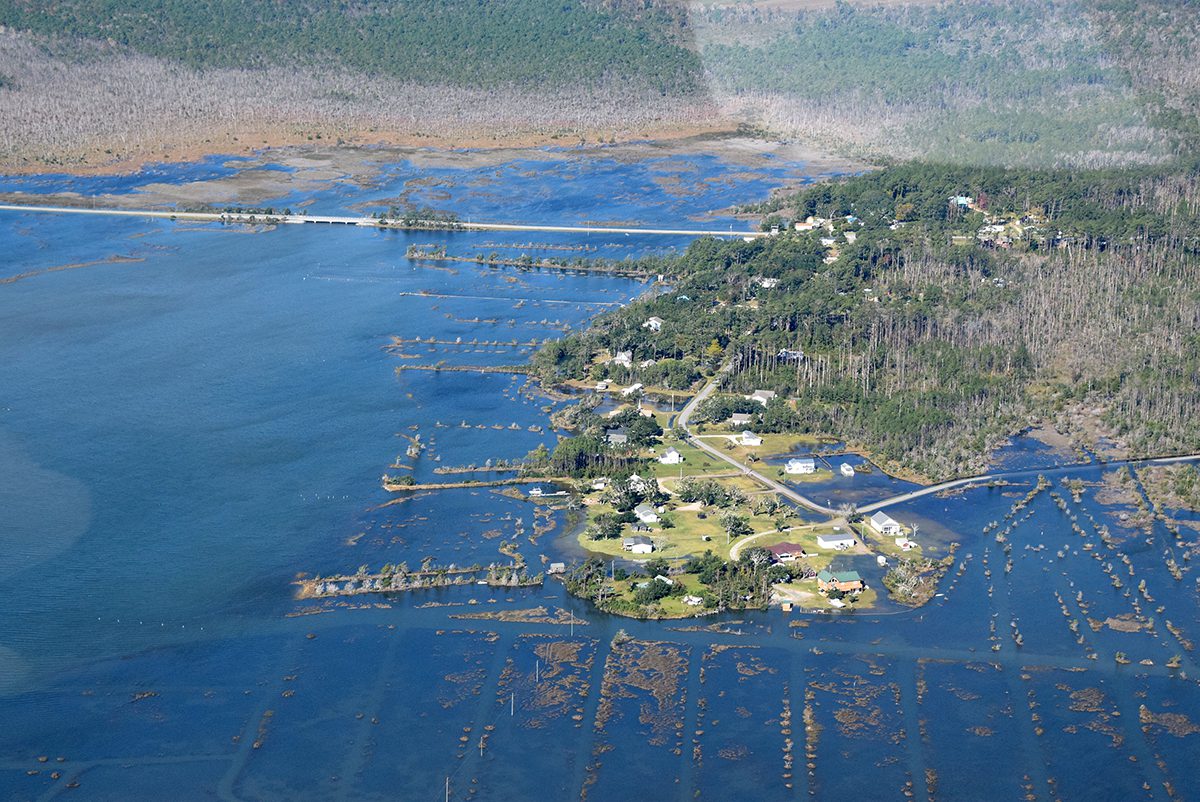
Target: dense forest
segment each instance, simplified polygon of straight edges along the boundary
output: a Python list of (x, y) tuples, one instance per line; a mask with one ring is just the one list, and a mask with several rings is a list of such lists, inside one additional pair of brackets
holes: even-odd
[(991, 0), (987, 2), (958, 2), (870, 7), (840, 3), (832, 10), (795, 12), (768, 5), (716, 5), (692, 19), (704, 64), (722, 104), (767, 126), (886, 156), (931, 158), (984, 164), (1085, 165), (1155, 162), (1179, 151), (1180, 139), (1195, 137), (1196, 87), (1200, 72), (1195, 60), (1197, 5), (1166, 0)]
[[(645, 360), (674, 360), (710, 374), (722, 363), (734, 365), (724, 388), (738, 394), (766, 388), (780, 393), (753, 422), (758, 431), (805, 431), (847, 438), (896, 466), (937, 478), (976, 472), (1001, 440), (1029, 426), (1049, 426), (1085, 446), (1146, 455), (1200, 450), (1200, 303), (1194, 276), (1200, 264), (1200, 166), (1080, 172), (967, 168), (915, 162), (811, 188), (759, 207), (784, 233), (750, 242), (698, 241), (671, 268), (673, 291), (649, 297), (599, 318), (591, 330), (547, 346), (534, 359), (543, 378), (610, 375), (640, 382), (638, 369), (614, 368), (605, 355), (631, 350), (633, 366)], [(754, 404), (719, 396), (695, 420), (721, 419), (732, 411), (754, 411)], [(790, 221), (821, 217), (813, 231), (791, 231)], [(652, 315), (665, 321), (657, 334), (641, 325)]]
[(1193, 58), (1200, 39), (1196, 3), (1165, 0), (967, 0), (876, 7), (866, 0), (824, 9), (786, 3), (686, 3), (669, 0), (408, 0), (404, 2), (305, 0), (288, 4), (261, 0), (174, 0), (150, 5), (122, 0), (0, 0), (0, 161), (11, 164), (111, 162), (175, 145), (182, 148), (325, 138), (375, 142), (414, 138), (456, 143), (499, 138), (645, 138), (668, 132), (750, 128), (807, 142), (818, 150), (861, 159), (929, 158), (956, 163), (1088, 167), (1166, 162), (1200, 143), (1200, 60)]
[(591, 84), (615, 78), (652, 85), (661, 91), (688, 92), (695, 89), (699, 63), (693, 53), (676, 41), (684, 27), (682, 12), (667, 4), (637, 4), (638, 14), (575, 0), (506, 0), (497, 3), (474, 0), (406, 0), (399, 2), (304, 0), (282, 3), (271, 0), (167, 0), (151, 4), (112, 0), (60, 0), (52, 4), (12, 0), (0, 0), (0, 24), (36, 33), (99, 40), (193, 68), (262, 68), (285, 66), (308, 70), (334, 69), (424, 83), (482, 87), (545, 82), (555, 85)]

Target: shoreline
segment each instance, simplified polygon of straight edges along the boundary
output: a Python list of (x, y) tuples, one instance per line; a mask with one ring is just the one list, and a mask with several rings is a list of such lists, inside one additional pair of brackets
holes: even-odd
[(158, 142), (137, 148), (124, 157), (88, 159), (69, 164), (42, 162), (0, 163), (0, 176), (21, 176), (59, 174), (75, 176), (132, 176), (153, 165), (192, 163), (214, 156), (270, 160), (272, 152), (317, 153), (333, 150), (360, 151), (365, 155), (392, 150), (503, 152), (550, 148), (571, 151), (590, 149), (619, 149), (639, 146), (685, 153), (706, 145), (730, 141), (756, 142), (766, 147), (782, 146), (794, 149), (803, 165), (814, 167), (813, 174), (852, 172), (872, 167), (867, 161), (840, 156), (816, 147), (756, 136), (745, 132), (723, 120), (710, 125), (669, 124), (617, 137), (600, 130), (568, 133), (534, 132), (496, 132), (469, 131), (458, 135), (430, 134), (400, 130), (390, 131), (366, 130), (346, 133), (334, 139), (313, 138), (311, 134), (281, 130), (253, 131), (198, 141)]

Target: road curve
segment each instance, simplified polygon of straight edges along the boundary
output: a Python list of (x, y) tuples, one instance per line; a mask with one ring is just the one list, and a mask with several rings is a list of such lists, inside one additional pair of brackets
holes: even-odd
[[(1094, 463), (1080, 463), (991, 473), (946, 481), (856, 507), (856, 513), (865, 514), (922, 497), (958, 487), (1075, 468), (1099, 465), (1113, 465), (1169, 464), (1200, 459), (1200, 454), (1183, 455)], [(684, 406), (674, 424), (685, 432), (688, 442), (699, 449), (732, 465), (745, 474), (756, 479), (781, 495), (810, 510), (830, 516), (840, 515), (839, 511), (819, 504), (775, 480), (745, 465), (693, 435), (687, 425), (694, 410), (719, 387), (723, 377), (731, 371), (733, 364), (727, 364)]]

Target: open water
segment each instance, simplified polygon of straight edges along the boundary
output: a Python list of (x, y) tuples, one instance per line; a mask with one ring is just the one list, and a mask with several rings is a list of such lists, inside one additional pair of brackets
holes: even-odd
[[(1193, 513), (1160, 510), (1181, 523), (1179, 539), (1158, 519), (1141, 529), (1125, 525), (1135, 509), (1087, 487), (1076, 501), (1062, 479), (1099, 480), (1104, 467), (1067, 468), (1064, 456), (1021, 439), (998, 462), (1019, 472), (1013, 486), (920, 500), (889, 510), (939, 555), (956, 541), (955, 566), (928, 607), (835, 615), (769, 612), (704, 619), (699, 626), (611, 619), (566, 596), (559, 583), (513, 592), (474, 586), (330, 604), (294, 600), (296, 574), (351, 572), (361, 564), (500, 561), (499, 543), (514, 540), (531, 564), (579, 553), (563, 521), (532, 543), (534, 507), (484, 489), (421, 493), (393, 506), (378, 480), (417, 432), (428, 445), (413, 474), (433, 481), (435, 467), (517, 457), (555, 438), (547, 423), (553, 402), (511, 374), (394, 372), (403, 363), (512, 364), (526, 360), (533, 342), (559, 335), (646, 288), (628, 279), (409, 262), (407, 244), (437, 244), (464, 255), (530, 241), (596, 248), (580, 256), (623, 256), (685, 248), (686, 240), (378, 231), (299, 225), (268, 230), (123, 219), (7, 214), (0, 220), (1, 280), (0, 333), (0, 798), (173, 799), (846, 799), (1198, 799), (1200, 709), (1194, 644), (1200, 637)], [(340, 183), (277, 201), (319, 212), (352, 211), (399, 196), (481, 219), (574, 224), (586, 220), (672, 225), (759, 196), (804, 168), (783, 163), (752, 173), (710, 157), (625, 161), (556, 157), (481, 168), (391, 166), (370, 186)], [(220, 179), (238, 166), (217, 157), (195, 165), (165, 165), (136, 178), (35, 177), (0, 181), (4, 189), (131, 193), (144, 183)], [(877, 472), (810, 488), (817, 498), (866, 502), (907, 488)], [(464, 619), (453, 616), (541, 606), (573, 612), (575, 626)], [(1013, 513), (1042, 471), (1055, 485)], [(393, 337), (450, 341), (388, 349)], [(857, 564), (878, 588), (881, 570)], [(1163, 566), (1169, 556), (1182, 567), (1177, 580)], [(614, 649), (619, 628), (636, 640)]]

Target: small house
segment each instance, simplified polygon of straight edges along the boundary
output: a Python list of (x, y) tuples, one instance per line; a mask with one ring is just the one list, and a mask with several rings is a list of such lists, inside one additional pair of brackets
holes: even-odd
[(681, 602), (688, 606), (699, 606), (703, 604), (703, 598), (689, 594), (682, 597)]
[(818, 587), (821, 592), (826, 593), (835, 590), (844, 593), (856, 593), (862, 591), (865, 586), (859, 574), (855, 571), (833, 572), (822, 570), (817, 574)]
[(654, 577), (654, 580), (665, 584), (669, 586), (675, 585), (675, 581), (665, 575), (659, 574)]
[(661, 464), (668, 465), (674, 465), (682, 463), (684, 459), (683, 455), (678, 450), (673, 447), (669, 447), (663, 454), (659, 456), (658, 460)]
[(643, 494), (647, 492), (651, 489), (651, 484), (637, 474), (631, 474), (628, 480), (628, 484), (631, 489), (635, 491)]
[(777, 393), (775, 391), (759, 389), (744, 397), (748, 400), (756, 401), (765, 407), (769, 402), (777, 397)]
[(642, 390), (643, 386), (641, 383), (636, 383), (629, 386), (622, 390), (622, 396), (628, 397), (641, 390)]
[(654, 549), (653, 542), (648, 536), (640, 535), (635, 535), (623, 539), (623, 550), (635, 554), (647, 554), (652, 553)]
[(553, 562), (549, 565), (547, 573), (551, 575), (560, 575), (565, 573), (566, 569), (565, 563), (561, 562)]
[(885, 513), (881, 512), (877, 512), (869, 518), (869, 526), (882, 536), (896, 536), (902, 534), (902, 529), (900, 524)]
[(605, 431), (605, 440), (609, 445), (618, 446), (628, 445), (629, 440), (627, 431), (623, 428), (618, 428)]
[(808, 556), (800, 544), (784, 542), (767, 547), (767, 551), (771, 553), (773, 561), (781, 563), (789, 563)]
[(759, 286), (765, 289), (772, 289), (778, 287), (780, 283), (780, 279), (775, 277), (759, 277), (754, 280)]
[(729, 419), (729, 423), (734, 427), (744, 427), (750, 424), (753, 416), (748, 413), (733, 413)]
[(649, 329), (652, 333), (657, 333), (661, 331), (664, 320), (656, 316), (652, 316), (643, 323), (641, 327)]
[(750, 430), (746, 430), (741, 433), (738, 439), (739, 444), (747, 447), (761, 446), (763, 442), (762, 437), (757, 435)]
[(812, 474), (816, 472), (816, 464), (814, 458), (795, 458), (788, 460), (785, 466), (785, 473), (792, 475)]
[(788, 362), (798, 362), (803, 360), (805, 356), (803, 349), (780, 349), (777, 353), (777, 360)]
[(614, 364), (627, 368), (627, 369), (632, 367), (632, 357), (633, 355), (631, 350), (619, 352), (611, 361)]
[(855, 539), (851, 536), (839, 532), (831, 534), (817, 536), (817, 543), (818, 547), (828, 550), (844, 550), (852, 548), (855, 544)]
[(652, 506), (643, 503), (636, 506), (633, 511), (638, 520), (646, 524), (656, 523), (660, 520), (656, 511)]

